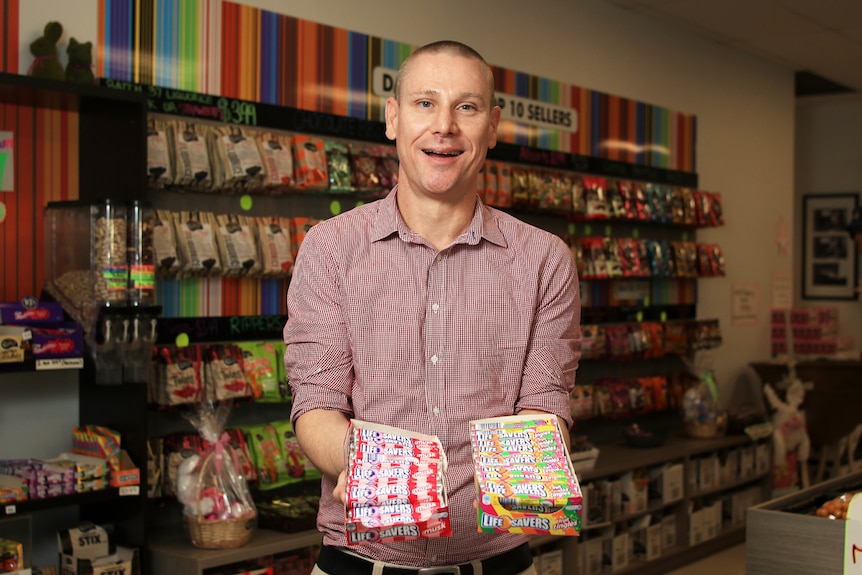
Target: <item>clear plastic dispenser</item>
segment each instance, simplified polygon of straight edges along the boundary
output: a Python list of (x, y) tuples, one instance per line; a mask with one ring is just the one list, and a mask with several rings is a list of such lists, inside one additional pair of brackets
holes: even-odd
[(101, 383), (122, 383), (122, 368), (117, 342), (122, 336), (122, 319), (113, 315), (114, 311), (120, 312), (127, 309), (129, 277), (127, 242), (129, 203), (103, 200), (99, 201), (49, 202), (44, 212), (45, 248), (45, 290), (61, 304), (68, 315), (82, 325), (88, 349), (97, 366), (97, 380)]
[(128, 253), (128, 298), (130, 306), (152, 306), (156, 304), (156, 294), (153, 234), (154, 224), (154, 211), (146, 202), (134, 201), (129, 204), (128, 213), (128, 239), (127, 243)]

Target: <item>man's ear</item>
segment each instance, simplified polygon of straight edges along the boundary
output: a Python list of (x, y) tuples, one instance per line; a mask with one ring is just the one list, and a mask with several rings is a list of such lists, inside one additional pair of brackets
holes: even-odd
[(385, 115), (386, 125), (385, 134), (388, 139), (393, 141), (396, 139), (398, 116), (398, 101), (393, 97), (389, 97), (386, 102)]
[(489, 135), (488, 148), (492, 149), (496, 146), (497, 140), (497, 135), (498, 125), (500, 120), (501, 114), (501, 108), (498, 106), (494, 106), (491, 110), (491, 124), (489, 130)]

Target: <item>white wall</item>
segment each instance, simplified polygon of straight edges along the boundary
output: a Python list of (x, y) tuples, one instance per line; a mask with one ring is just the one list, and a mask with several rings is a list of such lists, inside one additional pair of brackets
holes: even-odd
[[(796, 108), (795, 197), (800, 232), (797, 236), (796, 254), (802, 254), (802, 199), (805, 194), (854, 193), (862, 195), (862, 141), (859, 136), (862, 132), (862, 95), (847, 97), (811, 98), (800, 99)], [(831, 305), (839, 309), (840, 334), (855, 338), (855, 348), (859, 349), (862, 344), (862, 306), (858, 301), (818, 301), (807, 300), (798, 302), (803, 305)], [(796, 284), (801, 285), (801, 255), (795, 269)]]
[[(318, 0), (291, 3), (288, 9), (281, 0), (244, 0), (246, 4), (388, 39), (419, 45), (437, 39), (458, 39), (474, 46), (493, 64), (693, 114), (698, 116), (697, 163), (701, 189), (723, 193), (726, 227), (698, 233), (698, 241), (714, 241), (722, 245), (727, 261), (728, 277), (700, 281), (698, 316), (720, 318), (725, 344), (710, 355), (726, 399), (738, 378), (750, 375), (746, 364), (769, 358), (769, 315), (773, 273), (793, 271), (793, 254), (779, 255), (776, 226), (783, 220), (792, 238), (794, 222), (793, 193), (794, 98), (792, 72), (597, 0), (535, 0), (529, 3), (518, 0), (441, 0), (423, 6), (396, 0)], [(758, 322), (750, 327), (731, 324), (731, 288), (734, 283), (754, 283), (761, 290)]]

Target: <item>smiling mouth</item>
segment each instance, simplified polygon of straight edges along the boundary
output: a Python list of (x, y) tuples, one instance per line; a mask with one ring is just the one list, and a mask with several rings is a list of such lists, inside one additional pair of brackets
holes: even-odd
[(462, 154), (462, 151), (437, 151), (429, 149), (423, 149), (423, 153), (430, 156), (447, 157), (456, 157)]

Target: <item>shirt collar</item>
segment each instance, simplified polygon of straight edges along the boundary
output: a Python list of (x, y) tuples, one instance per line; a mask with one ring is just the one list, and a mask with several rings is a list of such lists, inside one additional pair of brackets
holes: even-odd
[[(492, 210), (477, 200), (472, 220), (467, 230), (455, 241), (475, 245), (483, 238), (492, 243), (501, 247), (507, 247), (507, 243), (494, 218)], [(412, 233), (405, 224), (397, 208), (396, 198), (397, 186), (382, 200), (375, 219), (372, 225), (371, 236), (371, 242), (379, 241), (395, 233), (402, 235)]]

